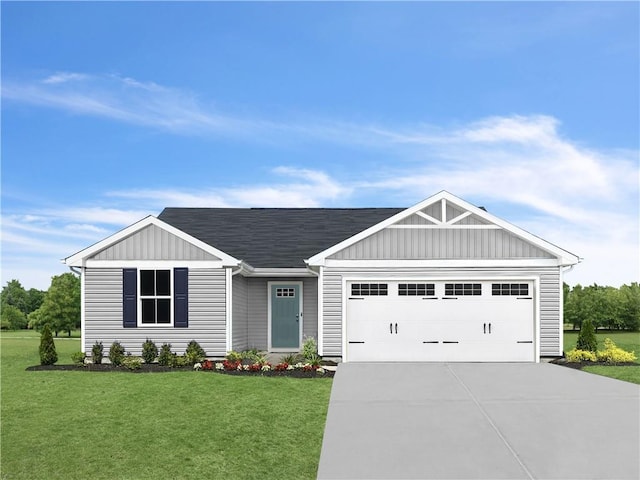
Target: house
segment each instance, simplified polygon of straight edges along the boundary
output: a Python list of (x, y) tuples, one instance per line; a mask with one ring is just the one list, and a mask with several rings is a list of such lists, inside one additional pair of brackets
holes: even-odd
[(317, 337), (320, 356), (347, 361), (509, 361), (536, 362), (543, 358), (563, 355), (562, 317), (563, 271), (579, 262), (579, 257), (523, 230), (447, 192), (443, 191), (407, 209), (381, 208), (336, 209), (314, 208), (167, 208), (157, 217), (148, 217), (62, 261), (82, 276), (82, 350), (88, 352), (97, 340), (107, 345), (118, 339), (132, 353), (140, 354), (142, 344), (148, 337), (158, 344), (171, 343), (174, 351), (183, 352), (189, 340), (196, 339), (210, 357), (221, 357), (231, 350), (257, 349), (279, 352), (298, 351), (305, 336)]

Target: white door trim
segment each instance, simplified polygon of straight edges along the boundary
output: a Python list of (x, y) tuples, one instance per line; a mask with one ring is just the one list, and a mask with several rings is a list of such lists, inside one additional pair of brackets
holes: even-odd
[(304, 285), (302, 281), (268, 281), (267, 284), (268, 312), (268, 352), (290, 352), (292, 349), (282, 348), (272, 348), (272, 286), (281, 285), (297, 285), (299, 288), (299, 296), (298, 294), (299, 302), (299, 318), (299, 336), (298, 347), (296, 351), (300, 350), (302, 343), (303, 321), (304, 321), (303, 314), (303, 291)]

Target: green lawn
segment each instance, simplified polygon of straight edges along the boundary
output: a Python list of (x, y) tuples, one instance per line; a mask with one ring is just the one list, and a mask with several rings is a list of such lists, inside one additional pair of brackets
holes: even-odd
[[(632, 366), (605, 366), (599, 365), (584, 367), (583, 370), (592, 373), (610, 377), (634, 383), (640, 384), (640, 332), (617, 332), (599, 331), (596, 335), (598, 342), (598, 348), (603, 348), (604, 338), (610, 338), (619, 347), (628, 351), (634, 351), (638, 359), (634, 362), (638, 365)], [(574, 348), (577, 341), (578, 332), (569, 331), (565, 331), (564, 336), (564, 346), (565, 352)]]
[[(93, 372), (26, 372), (24, 368), (38, 363), (39, 336), (32, 331), (2, 333), (1, 343), (2, 419), (1, 479), (165, 479), (191, 478), (296, 479), (315, 478), (331, 386), (331, 379), (305, 379), (227, 376), (208, 372), (181, 372), (140, 374)], [(79, 350), (79, 339), (55, 339), (60, 363), (70, 363), (70, 353)]]

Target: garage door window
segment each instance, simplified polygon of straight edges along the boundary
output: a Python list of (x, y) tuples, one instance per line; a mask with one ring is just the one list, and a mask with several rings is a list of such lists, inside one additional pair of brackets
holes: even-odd
[(492, 284), (492, 296), (525, 296), (529, 295), (529, 284), (505, 283), (500, 284)]
[(482, 295), (482, 285), (479, 283), (445, 283), (445, 295), (450, 296), (478, 296)]
[(351, 296), (388, 296), (388, 284), (384, 283), (355, 283), (351, 285)]
[(398, 296), (435, 296), (435, 285), (432, 283), (412, 283), (410, 284), (398, 284)]

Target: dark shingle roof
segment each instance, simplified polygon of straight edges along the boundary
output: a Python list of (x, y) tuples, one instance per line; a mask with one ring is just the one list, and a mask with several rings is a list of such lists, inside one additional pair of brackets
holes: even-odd
[(241, 259), (256, 268), (268, 268), (305, 267), (304, 260), (404, 210), (399, 208), (366, 208), (344, 209), (308, 208), (165, 208), (157, 218), (236, 258)]

